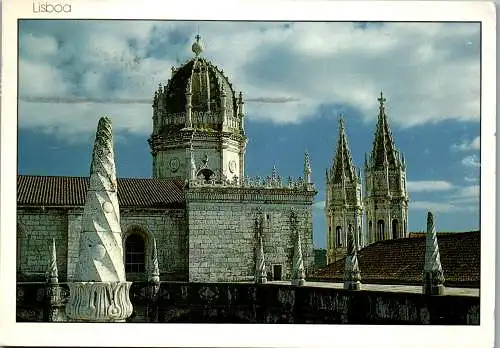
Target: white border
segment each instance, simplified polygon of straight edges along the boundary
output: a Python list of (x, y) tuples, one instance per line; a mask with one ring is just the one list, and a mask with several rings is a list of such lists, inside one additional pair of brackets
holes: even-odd
[[(2, 49), (3, 53), (1, 123), (1, 181), (0, 278), (2, 286), (0, 290), (0, 345), (21, 345), (166, 346), (258, 346), (279, 347), (288, 346), (411, 347), (433, 346), (450, 347), (466, 347), (493, 346), (495, 211), (495, 131), (496, 127), (495, 92), (495, 9), (493, 4), (480, 2), (355, 2), (274, 1), (230, 2), (207, 1), (196, 3), (185, 1), (174, 6), (170, 2), (126, 1), (101, 1), (65, 0), (72, 5), (72, 13), (53, 16), (33, 13), (31, 0), (3, 0)], [(223, 20), (294, 20), (461, 21), (482, 21), (482, 87), (481, 158), (481, 325), (477, 327), (417, 326), (287, 325), (190, 325), (168, 324), (87, 324), (49, 323), (43, 324), (15, 323), (15, 259), (14, 255), (16, 216), (15, 208), (16, 186), (17, 120), (16, 111), (17, 99), (17, 18), (90, 18)]]

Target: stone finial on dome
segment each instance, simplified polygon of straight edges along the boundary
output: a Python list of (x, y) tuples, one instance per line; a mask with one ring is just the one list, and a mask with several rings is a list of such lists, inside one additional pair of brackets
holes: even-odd
[(193, 43), (192, 48), (193, 53), (195, 53), (195, 56), (198, 57), (203, 51), (203, 46), (200, 41), (201, 37), (198, 33), (195, 37), (196, 41), (196, 42)]

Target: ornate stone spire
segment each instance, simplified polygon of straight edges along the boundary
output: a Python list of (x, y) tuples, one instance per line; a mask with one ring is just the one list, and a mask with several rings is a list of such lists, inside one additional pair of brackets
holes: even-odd
[(67, 306), (67, 313), (69, 317), (76, 320), (91, 321), (122, 321), (133, 313), (129, 297), (130, 282), (126, 282), (123, 255), (120, 221), (120, 215), (117, 194), (116, 172), (115, 168), (111, 122), (109, 118), (104, 117), (99, 120), (94, 146), (90, 175), (90, 183), (84, 207), (80, 237), (79, 260), (76, 267), (75, 283), (69, 283), (70, 291), (70, 299)]
[(256, 253), (255, 270), (255, 283), (262, 284), (267, 283), (267, 277), (264, 257), (263, 244), (263, 217), (261, 212), (259, 212), (258, 216), (255, 220), (255, 225), (257, 241)]
[(120, 221), (120, 215), (117, 196), (117, 186), (112, 137), (111, 120), (103, 116), (99, 121), (92, 158), (90, 184), (87, 194), (82, 221), (82, 230), (80, 240), (79, 262), (76, 268), (76, 281), (125, 281)]
[(361, 281), (360, 283), (361, 278), (360, 273), (357, 256), (357, 252), (355, 244), (355, 239), (353, 227), (352, 225), (349, 225), (347, 237), (347, 253), (345, 265), (344, 278), (344, 289), (351, 290), (360, 290)]
[(160, 275), (159, 268), (158, 256), (156, 243), (156, 239), (153, 237), (152, 255), (151, 260), (151, 266), (150, 273), (148, 281), (151, 282), (158, 283), (160, 282), (159, 275)]
[(55, 240), (53, 237), (52, 242), (51, 255), (46, 273), (46, 282), (51, 284), (55, 284), (58, 283), (58, 273), (57, 262), (56, 253)]
[(351, 182), (356, 180), (356, 175), (355, 168), (353, 165), (352, 158), (347, 139), (343, 117), (344, 116), (340, 115), (339, 120), (339, 131), (337, 147), (335, 157), (334, 159), (330, 177), (331, 183), (343, 183), (343, 181)]
[(304, 157), (304, 179), (307, 184), (308, 184), (312, 183), (311, 176), (312, 171), (309, 153), (306, 150)]
[(435, 224), (433, 214), (428, 211), (427, 224), (426, 245), (424, 270), (423, 279), (423, 293), (430, 295), (440, 295), (444, 294), (444, 276), (441, 264)]
[(201, 37), (198, 33), (195, 37), (196, 41), (192, 44), (192, 50), (196, 57), (197, 57), (202, 53), (204, 48), (203, 47), (202, 43), (200, 41)]
[(371, 165), (375, 168), (386, 168), (388, 164), (390, 168), (394, 168), (398, 166), (398, 160), (396, 156), (396, 149), (393, 141), (392, 134), (390, 129), (385, 111), (385, 104), (386, 100), (381, 91), (380, 96), (377, 100), (379, 101), (379, 111), (378, 118), (372, 152), (371, 155)]
[(292, 277), (291, 284), (297, 286), (301, 286), (305, 284), (305, 271), (303, 261), (302, 251), (301, 244), (301, 238), (300, 233), (298, 227), (298, 219), (296, 213), (292, 210), (290, 220), (291, 230), (294, 235), (295, 233), (295, 241), (293, 257), (293, 261)]

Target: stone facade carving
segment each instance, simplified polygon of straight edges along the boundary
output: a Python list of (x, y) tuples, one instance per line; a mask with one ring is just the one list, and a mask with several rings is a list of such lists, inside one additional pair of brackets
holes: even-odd
[(359, 290), (361, 284), (360, 280), (361, 280), (360, 272), (357, 255), (357, 251), (355, 245), (355, 241), (354, 230), (351, 224), (349, 227), (347, 240), (348, 244), (346, 260), (345, 264), (344, 281), (344, 289), (349, 290)]
[(72, 283), (68, 283), (70, 290), (70, 298), (66, 308), (66, 313), (69, 318), (76, 321), (101, 322), (116, 322), (125, 321), (132, 313), (132, 306), (129, 296), (129, 292), (132, 282), (76, 282)]
[(117, 195), (116, 173), (114, 159), (111, 122), (109, 118), (104, 117), (99, 120), (95, 141), (90, 173), (90, 184), (86, 198), (82, 221), (82, 229), (80, 234), (79, 261), (76, 267), (75, 282), (69, 283), (70, 297), (66, 310), (68, 317), (78, 321), (122, 321), (132, 314), (132, 307), (129, 297), (130, 282), (126, 282), (123, 255), (119, 209)]
[(423, 293), (430, 295), (440, 295), (444, 294), (444, 280), (445, 282), (443, 271), (441, 264), (434, 217), (432, 213), (428, 211), (427, 224), (425, 260), (423, 278)]

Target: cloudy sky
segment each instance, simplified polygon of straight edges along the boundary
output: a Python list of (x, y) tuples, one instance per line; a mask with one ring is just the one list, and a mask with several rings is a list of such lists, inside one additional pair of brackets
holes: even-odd
[(436, 213), (438, 231), (465, 231), (479, 228), (480, 110), (480, 25), (475, 23), (402, 23), (210, 22), (63, 20), (21, 20), (19, 27), (19, 95), (18, 170), (20, 174), (88, 176), (92, 143), (98, 117), (108, 114), (113, 120), (117, 169), (119, 177), (151, 177), (151, 160), (147, 140), (152, 128), (152, 96), (159, 83), (167, 83), (172, 65), (177, 66), (192, 56), (190, 47), (198, 29), (206, 50), (202, 53), (228, 75), (237, 91), (243, 91), (246, 97), (246, 130), (249, 137), (245, 167), (247, 175), (269, 175), (274, 163), (282, 176), (302, 176), (303, 154), (307, 149), (311, 155), (314, 181), (319, 192), (314, 205), (314, 242), (317, 247), (325, 247), (323, 207), (325, 169), (331, 165), (337, 138), (338, 113), (343, 113), (354, 163), (361, 168), (365, 153), (371, 150), (378, 108), (377, 98), (382, 89), (387, 100), (386, 108), (396, 145), (406, 156), (410, 200), (409, 231), (419, 231), (425, 229), (425, 215), (428, 208)]

